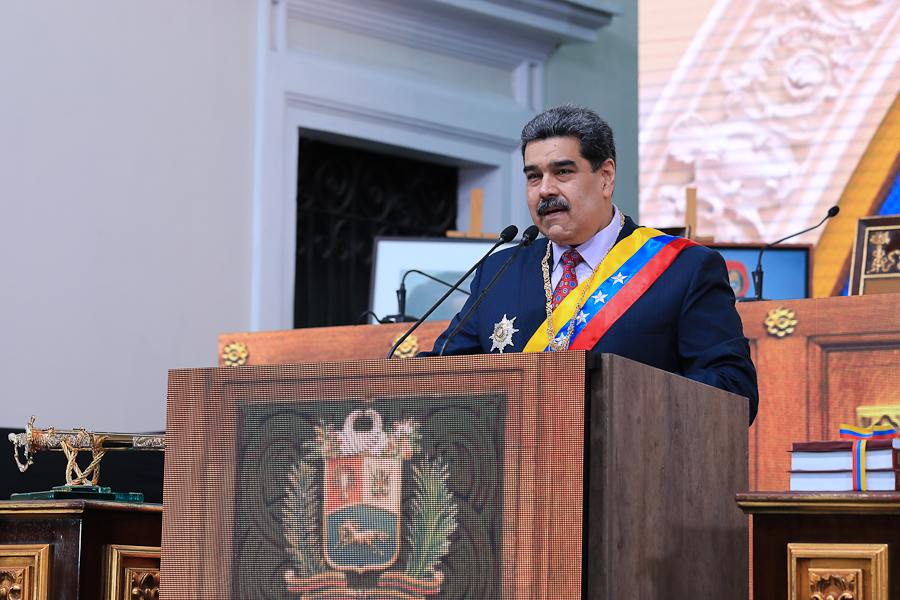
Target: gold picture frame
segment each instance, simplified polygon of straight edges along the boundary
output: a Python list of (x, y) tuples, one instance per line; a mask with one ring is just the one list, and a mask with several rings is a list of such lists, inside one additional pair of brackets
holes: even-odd
[(121, 545), (108, 545), (106, 549), (105, 576), (105, 600), (132, 600), (135, 589), (141, 592), (148, 592), (152, 595), (139, 597), (152, 597), (153, 589), (158, 595), (161, 547)]
[(2, 544), (0, 548), (0, 589), (5, 588), (9, 597), (13, 599), (17, 597), (38, 600), (47, 600), (50, 562), (50, 544)]
[(788, 548), (788, 588), (790, 600), (809, 600), (828, 597), (851, 597), (855, 600), (888, 600), (888, 544), (789, 543)]

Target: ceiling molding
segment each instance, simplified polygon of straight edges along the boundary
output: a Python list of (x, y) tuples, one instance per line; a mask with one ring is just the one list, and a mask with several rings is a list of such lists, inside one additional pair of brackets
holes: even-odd
[(598, 30), (609, 23), (613, 16), (621, 12), (617, 6), (592, 0), (328, 0), (288, 0), (288, 13), (290, 17), (427, 51), (501, 68), (512, 69), (524, 62), (543, 63), (554, 49), (563, 43), (596, 41)]
[(519, 147), (519, 138), (509, 138), (469, 129), (465, 129), (446, 124), (383, 111), (358, 105), (352, 105), (296, 92), (286, 92), (287, 105), (325, 114), (332, 114), (362, 122), (366, 122), (401, 130), (453, 140), (506, 152), (510, 152)]

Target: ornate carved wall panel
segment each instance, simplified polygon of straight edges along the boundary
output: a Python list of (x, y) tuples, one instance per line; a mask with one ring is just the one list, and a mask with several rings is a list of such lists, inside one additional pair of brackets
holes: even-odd
[[(817, 223), (839, 199), (869, 143), (900, 90), (900, 4), (879, 0), (769, 1), (720, 0), (712, 4), (699, 30), (669, 32), (671, 37), (688, 36), (693, 38), (665, 85), (641, 92), (645, 106), (641, 127), (641, 217), (646, 225), (670, 225), (684, 222), (685, 188), (697, 187), (699, 236), (715, 236), (718, 241), (771, 241)], [(815, 243), (822, 230), (797, 238), (800, 243)]]
[(106, 561), (104, 574), (105, 596), (106, 600), (149, 600), (158, 599), (159, 595), (160, 563), (160, 547), (120, 545), (112, 544), (106, 547)]
[(888, 544), (853, 544), (793, 543), (788, 545), (789, 577), (788, 597), (797, 600), (887, 600), (889, 579), (888, 568)]

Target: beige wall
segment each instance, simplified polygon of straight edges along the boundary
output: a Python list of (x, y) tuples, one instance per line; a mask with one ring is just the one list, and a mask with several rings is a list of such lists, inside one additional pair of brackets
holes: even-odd
[(622, 11), (610, 24), (599, 31), (597, 43), (564, 44), (551, 57), (547, 64), (545, 79), (545, 106), (551, 106), (571, 102), (592, 108), (608, 121), (614, 132), (617, 149), (617, 176), (613, 200), (624, 213), (639, 220), (638, 193), (638, 36), (639, 0), (622, 0), (615, 3)]
[(35, 413), (38, 426), (85, 427), (101, 430), (159, 430), (165, 427), (166, 369), (215, 365), (217, 333), (249, 329), (256, 1), (250, 0), (164, 0), (148, 2), (42, 0), (38, 2), (4, 2), (0, 8), (0, 376), (0, 426), (21, 427)]

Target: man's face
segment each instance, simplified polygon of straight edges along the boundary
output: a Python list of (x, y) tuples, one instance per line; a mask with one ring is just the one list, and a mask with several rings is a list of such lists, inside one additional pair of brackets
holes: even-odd
[(591, 171), (590, 163), (581, 156), (578, 139), (574, 137), (556, 137), (527, 143), (524, 154), (524, 170), (527, 181), (527, 201), (532, 220), (544, 236), (559, 244), (574, 246), (585, 242), (611, 221), (613, 214), (611, 198), (614, 190), (615, 174), (615, 162), (608, 158), (595, 173)]

